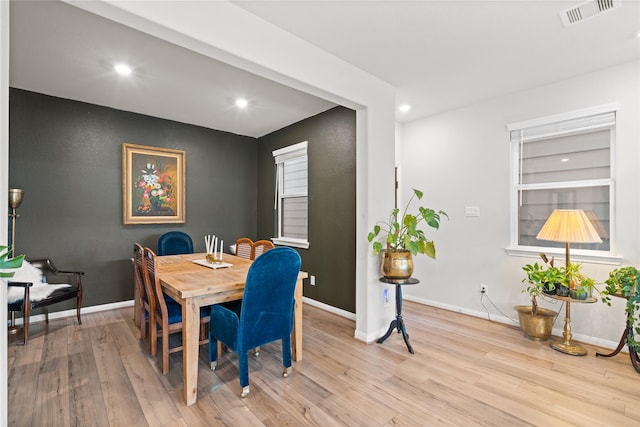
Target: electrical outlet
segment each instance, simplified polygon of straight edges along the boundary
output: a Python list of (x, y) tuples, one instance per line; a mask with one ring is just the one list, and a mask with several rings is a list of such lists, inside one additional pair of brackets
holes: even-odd
[(480, 284), (480, 292), (484, 294), (487, 294), (488, 292), (488, 286), (485, 284)]
[(314, 275), (310, 275), (309, 280), (310, 278), (310, 284), (311, 286), (315, 286), (316, 284), (316, 280), (314, 279), (316, 279)]

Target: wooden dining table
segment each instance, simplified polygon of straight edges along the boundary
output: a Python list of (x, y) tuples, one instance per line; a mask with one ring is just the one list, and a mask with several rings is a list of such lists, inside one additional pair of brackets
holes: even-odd
[[(170, 296), (182, 306), (183, 374), (184, 398), (187, 405), (195, 404), (197, 397), (197, 389), (199, 342), (200, 308), (204, 306), (235, 300), (242, 299), (247, 274), (252, 261), (224, 253), (224, 261), (232, 266), (221, 268), (213, 268), (197, 263), (204, 262), (206, 255), (202, 253), (191, 254), (163, 256), (158, 257), (158, 275), (164, 292)], [(294, 323), (292, 337), (292, 357), (294, 361), (302, 361), (302, 280), (307, 277), (307, 272), (299, 272), (295, 293)]]

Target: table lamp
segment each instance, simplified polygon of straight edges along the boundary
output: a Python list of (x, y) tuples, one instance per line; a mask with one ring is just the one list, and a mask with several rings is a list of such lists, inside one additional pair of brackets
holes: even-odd
[[(538, 239), (565, 243), (565, 266), (568, 267), (570, 263), (570, 243), (598, 243), (602, 242), (596, 230), (583, 210), (558, 209), (553, 211), (536, 237)], [(570, 298), (566, 298), (566, 314), (563, 335), (563, 343), (553, 342), (549, 345), (554, 349), (561, 352), (573, 355), (587, 355), (587, 349), (571, 341), (572, 336), (570, 326)]]

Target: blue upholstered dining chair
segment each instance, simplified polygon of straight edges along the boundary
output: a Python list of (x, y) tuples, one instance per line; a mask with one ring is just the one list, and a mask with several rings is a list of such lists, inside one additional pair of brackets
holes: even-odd
[(220, 341), (238, 354), (240, 383), (242, 390), (241, 396), (245, 397), (249, 392), (248, 351), (252, 349), (277, 340), (281, 340), (284, 371), (282, 376), (287, 377), (291, 369), (291, 335), (293, 323), (294, 292), (301, 263), (300, 257), (296, 251), (287, 247), (279, 247), (266, 252), (253, 262), (249, 269), (246, 280), (243, 299), (235, 303), (212, 306), (209, 339), (209, 357), (212, 371), (216, 367), (218, 355), (217, 341)]
[(194, 252), (194, 246), (191, 237), (186, 233), (179, 231), (172, 231), (162, 234), (158, 241), (158, 256), (169, 255), (189, 254)]

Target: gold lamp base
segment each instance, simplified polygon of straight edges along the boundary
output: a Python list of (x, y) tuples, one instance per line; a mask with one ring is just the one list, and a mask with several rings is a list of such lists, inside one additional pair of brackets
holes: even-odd
[(17, 333), (21, 328), (16, 327), (15, 324), (15, 313), (16, 312), (12, 311), (10, 313), (10, 325), (7, 330), (8, 334), (12, 335)]
[(573, 343), (572, 339), (571, 326), (570, 327), (571, 320), (570, 309), (571, 305), (570, 300), (566, 300), (565, 308), (566, 310), (566, 314), (564, 327), (563, 334), (563, 342), (552, 342), (549, 346), (553, 349), (562, 352), (566, 354), (577, 356), (584, 356), (588, 353), (587, 349), (577, 344)]
[(555, 350), (562, 352), (566, 354), (577, 356), (584, 356), (588, 354), (588, 350), (580, 345), (571, 342), (567, 343), (563, 342), (552, 342), (549, 346)]

